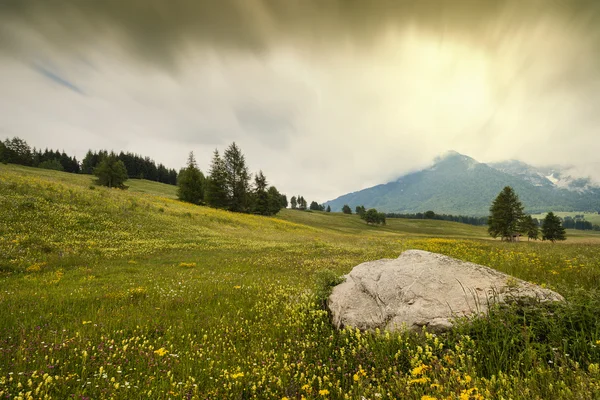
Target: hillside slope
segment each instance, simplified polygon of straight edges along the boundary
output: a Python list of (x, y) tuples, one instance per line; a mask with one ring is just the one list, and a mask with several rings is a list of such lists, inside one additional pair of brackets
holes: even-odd
[(356, 216), (349, 216), (339, 213), (305, 212), (282, 210), (278, 216), (272, 218), (234, 213), (183, 203), (170, 198), (174, 195), (175, 187), (154, 182), (129, 180), (129, 190), (110, 189), (91, 185), (92, 177), (18, 166), (0, 166), (0, 270), (21, 270), (36, 262), (54, 262), (58, 260), (63, 264), (72, 259), (74, 263), (100, 256), (107, 259), (155, 254), (163, 251), (236, 248), (251, 240), (253, 247), (287, 246), (286, 243), (320, 240), (342, 235), (344, 240), (340, 240), (342, 248), (350, 248), (363, 238), (347, 236), (362, 233), (381, 237), (401, 235), (462, 237), (485, 237), (485, 229), (450, 222), (426, 221), (390, 220), (385, 227), (368, 226)]

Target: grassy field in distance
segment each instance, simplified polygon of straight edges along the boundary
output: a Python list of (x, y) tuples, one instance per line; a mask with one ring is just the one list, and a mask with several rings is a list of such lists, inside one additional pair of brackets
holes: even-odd
[[(442, 221), (389, 219), (386, 227), (368, 226), (355, 215), (284, 210), (274, 218), (231, 213), (174, 201), (175, 187), (147, 181), (128, 180), (129, 191), (91, 186), (92, 177), (0, 164), (0, 398), (28, 398), (285, 399), (467, 399), (598, 398), (600, 393), (600, 294), (600, 234), (568, 231), (569, 239), (562, 243), (535, 242), (505, 243), (487, 237), (486, 228)], [(372, 332), (333, 329), (319, 293), (336, 277), (363, 261), (394, 257), (411, 248), (433, 251), (485, 265), (559, 291), (568, 301), (562, 306), (542, 306), (541, 311), (522, 305), (496, 310), (474, 324), (459, 323), (455, 331), (443, 335)]]
[[(588, 221), (594, 224), (600, 225), (600, 214), (592, 212), (554, 212), (554, 214), (562, 218), (569, 216), (573, 218), (577, 215), (583, 215), (586, 221)], [(541, 221), (546, 216), (546, 212), (541, 214), (535, 214), (531, 216)]]

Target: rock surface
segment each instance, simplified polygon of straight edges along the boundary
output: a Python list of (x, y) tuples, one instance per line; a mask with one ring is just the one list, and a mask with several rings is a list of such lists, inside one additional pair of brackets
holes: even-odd
[(468, 316), (486, 312), (489, 304), (527, 297), (539, 299), (541, 301), (564, 301), (563, 297), (558, 293), (518, 279), (484, 266), (459, 260), (439, 254), (418, 250), (409, 250), (404, 252), (396, 259), (385, 259), (363, 263), (353, 268), (344, 282), (334, 288), (328, 300), (328, 305), (332, 313), (334, 325), (338, 328), (349, 326), (365, 330), (377, 328), (391, 330), (409, 329), (420, 330), (426, 325), (430, 331), (444, 331), (451, 328), (454, 317)]

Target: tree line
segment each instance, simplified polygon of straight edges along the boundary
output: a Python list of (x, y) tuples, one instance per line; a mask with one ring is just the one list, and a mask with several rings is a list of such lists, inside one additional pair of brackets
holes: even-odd
[(218, 150), (214, 151), (209, 170), (206, 177), (197, 165), (193, 152), (189, 154), (186, 167), (179, 172), (177, 179), (177, 195), (180, 200), (199, 205), (205, 205), (215, 208), (244, 213), (250, 213), (262, 215), (274, 215), (282, 208), (288, 207), (288, 203), (286, 195), (280, 193), (275, 186), (269, 185), (264, 173), (260, 171), (254, 175), (253, 179), (246, 164), (245, 157), (234, 141), (224, 152), (222, 157)]
[[(378, 224), (386, 225), (386, 214), (382, 212), (378, 212), (375, 208), (372, 208), (367, 210), (364, 205), (360, 205), (355, 207), (355, 213), (368, 224), (373, 224), (380, 225)], [(352, 210), (349, 205), (345, 204), (342, 208), (342, 212), (345, 214), (352, 214)]]
[(17, 137), (10, 139), (7, 138), (4, 142), (0, 141), (0, 162), (7, 164), (9, 163), (67, 172), (76, 173), (80, 173), (80, 165), (76, 158), (69, 156), (63, 151), (45, 149), (42, 153), (42, 149), (31, 148), (26, 141)]
[(386, 213), (387, 218), (423, 219), (429, 219), (449, 221), (463, 223), (476, 226), (482, 226), (487, 225), (488, 217), (481, 217), (469, 216), (446, 214), (437, 214), (433, 211), (430, 210), (423, 213), (406, 214), (398, 213)]
[(307, 200), (301, 195), (291, 196), (290, 203), (291, 209), (296, 210), (306, 211), (307, 209), (313, 211), (320, 211), (331, 212), (331, 207), (329, 206), (325, 207), (324, 204), (320, 204), (313, 200), (307, 208)]
[(89, 150), (81, 163), (74, 157), (69, 156), (63, 151), (31, 148), (26, 141), (17, 137), (0, 142), (0, 163), (9, 163), (74, 173), (93, 174), (95, 169), (101, 164), (102, 160), (111, 158), (109, 165), (113, 164), (112, 159), (122, 161), (126, 169), (126, 177), (143, 179), (176, 185), (178, 172), (174, 169), (168, 169), (162, 164), (157, 164), (150, 158), (135, 154), (122, 152), (118, 154), (104, 150), (96, 151)]
[[(424, 213), (403, 214), (401, 213), (386, 213), (387, 218), (423, 219), (431, 219), (449, 221), (463, 223), (476, 226), (483, 226), (488, 225), (488, 216), (469, 216), (446, 214), (437, 214), (432, 211), (428, 211)], [(562, 225), (565, 229), (588, 230), (600, 231), (600, 225), (594, 224), (585, 220), (583, 215), (577, 215), (574, 217), (566, 216), (565, 219), (558, 217)], [(540, 221), (536, 218), (532, 218), (531, 223), (536, 225), (540, 229), (544, 221)]]
[(173, 185), (177, 185), (177, 178), (178, 172), (174, 169), (169, 169), (159, 162), (158, 166), (151, 158), (128, 152), (127, 153), (121, 152), (118, 154), (104, 150), (96, 151), (89, 150), (82, 161), (81, 172), (87, 174), (93, 174), (95, 168), (99, 165), (101, 161), (109, 156), (115, 157), (118, 160), (122, 161), (127, 171), (127, 177), (135, 179), (144, 179)]
[(562, 220), (562, 224), (564, 228), (568, 229), (585, 230), (589, 230), (600, 231), (600, 225), (596, 224), (592, 224), (590, 221), (586, 221), (584, 215), (576, 215), (574, 218), (569, 216), (565, 216)]

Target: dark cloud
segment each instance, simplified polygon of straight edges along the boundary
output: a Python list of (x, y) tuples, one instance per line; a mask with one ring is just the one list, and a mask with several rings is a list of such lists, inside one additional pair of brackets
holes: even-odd
[(495, 49), (509, 36), (533, 25), (541, 19), (551, 19), (583, 34), (582, 38), (596, 50), (600, 49), (599, 30), (600, 2), (592, 0), (493, 0), (278, 0), (11, 0), (3, 0), (0, 4), (0, 21), (4, 26), (0, 31), (0, 47), (14, 51), (19, 48), (22, 38), (10, 31), (13, 26), (23, 26), (38, 33), (51, 44), (68, 51), (73, 51), (110, 37), (127, 49), (149, 60), (162, 63), (175, 62), (187, 46), (206, 45), (245, 51), (266, 51), (274, 44), (287, 41), (298, 46), (304, 44), (313, 49), (330, 49), (348, 42), (367, 45), (389, 29), (406, 29), (413, 27), (429, 32), (442, 42), (449, 39), (461, 38)]

